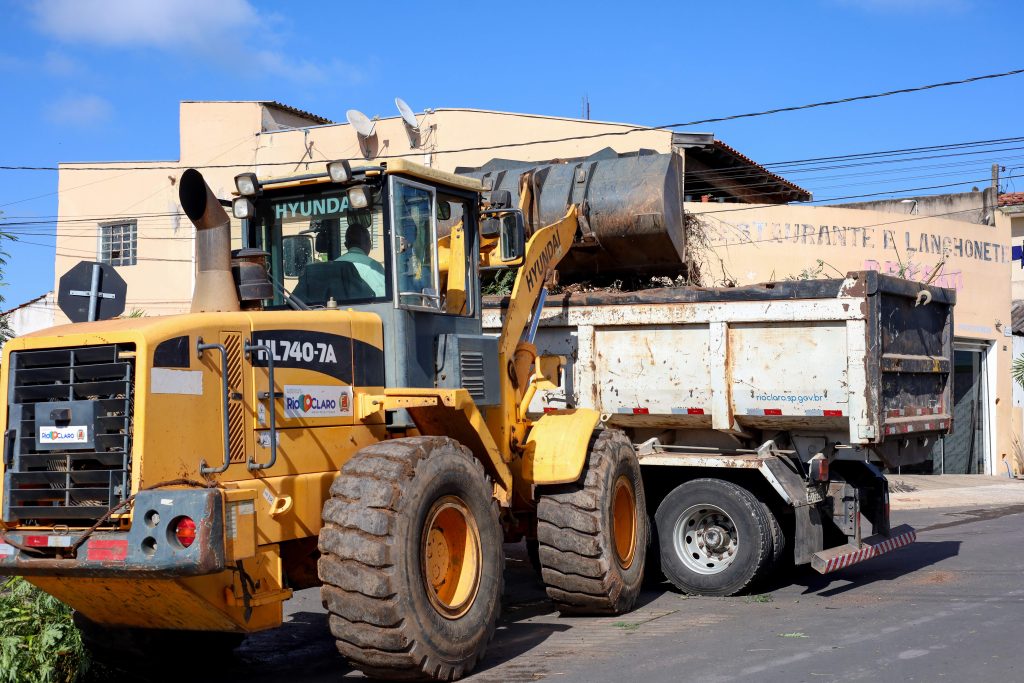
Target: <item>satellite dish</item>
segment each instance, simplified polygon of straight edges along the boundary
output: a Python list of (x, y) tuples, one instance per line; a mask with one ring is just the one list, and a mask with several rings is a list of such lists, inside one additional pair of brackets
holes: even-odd
[(407, 103), (402, 99), (396, 96), (395, 100), (395, 104), (405, 124), (412, 132), (419, 132), (419, 124), (414, 113)]
[(353, 126), (357, 133), (362, 138), (368, 138), (374, 135), (375, 129), (375, 124), (366, 115), (356, 109), (351, 109), (346, 112), (346, 118), (349, 124)]

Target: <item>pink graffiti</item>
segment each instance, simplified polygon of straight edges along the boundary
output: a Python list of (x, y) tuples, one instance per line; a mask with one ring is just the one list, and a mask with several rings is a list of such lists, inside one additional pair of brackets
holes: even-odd
[[(958, 291), (965, 289), (965, 281), (964, 274), (960, 271), (948, 271), (942, 270), (933, 278), (934, 268), (929, 266), (920, 266), (910, 263), (903, 275), (906, 279), (922, 282), (931, 280), (930, 284), (941, 287), (954, 289)], [(872, 270), (886, 274), (896, 276), (900, 276), (901, 266), (898, 261), (886, 261), (882, 262), (872, 259), (866, 259), (863, 266), (867, 270)]]

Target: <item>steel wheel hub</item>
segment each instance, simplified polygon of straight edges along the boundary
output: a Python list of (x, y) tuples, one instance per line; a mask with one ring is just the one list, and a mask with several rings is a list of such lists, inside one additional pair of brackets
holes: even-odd
[(737, 529), (729, 515), (717, 506), (709, 505), (695, 505), (686, 509), (676, 520), (673, 531), (673, 543), (677, 555), (688, 569), (698, 574), (707, 575), (716, 574), (726, 569), (736, 557), (740, 541)]
[(463, 500), (456, 496), (444, 496), (435, 502), (428, 514), (421, 540), (422, 574), (427, 596), (434, 608), (446, 618), (455, 619), (464, 615), (473, 604), (478, 591), (482, 568), (481, 547), (479, 533), (473, 514)]

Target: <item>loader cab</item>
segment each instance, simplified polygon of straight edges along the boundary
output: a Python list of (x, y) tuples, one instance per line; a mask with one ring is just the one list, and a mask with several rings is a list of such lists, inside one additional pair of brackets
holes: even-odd
[(289, 293), (305, 307), (365, 311), (377, 314), (383, 327), (386, 383), (390, 387), (472, 387), (471, 394), (480, 406), (498, 403), (498, 385), (496, 339), (482, 336), (479, 272), (482, 250), (510, 256), (521, 250), (522, 236), (511, 231), (500, 249), (501, 235), (481, 234), (480, 182), (401, 161), (367, 168), (333, 168), (330, 173), (259, 182), (250, 177), (251, 187), (240, 183), (235, 215), (242, 214), (243, 246), (267, 251), (276, 295), (263, 303), (265, 309), (287, 309)]

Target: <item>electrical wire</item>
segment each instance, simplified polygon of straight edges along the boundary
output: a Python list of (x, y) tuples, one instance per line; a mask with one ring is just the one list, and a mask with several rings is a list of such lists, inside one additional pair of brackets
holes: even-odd
[[(626, 135), (636, 132), (655, 131), (764, 116), (856, 102), (967, 84), (1018, 75), (1024, 73), (1024, 69), (1015, 69), (1003, 72), (980, 75), (961, 79), (818, 102), (776, 108), (767, 110), (653, 126), (627, 126), (625, 130), (576, 135), (557, 138), (478, 146), (446, 150), (435, 150), (434, 155), (494, 150)], [(21, 171), (117, 171), (140, 170), (180, 170), (180, 165), (168, 166), (150, 165), (136, 167), (126, 166), (66, 166), (62, 169), (57, 166), (0, 165), (0, 170)], [(207, 164), (193, 167), (199, 169), (236, 168), (247, 168), (257, 164), (228, 164), (221, 165)], [(380, 159), (415, 157), (422, 156), (422, 151), (375, 156)], [(257, 165), (263, 166), (299, 165), (303, 160), (282, 162), (266, 162)]]

